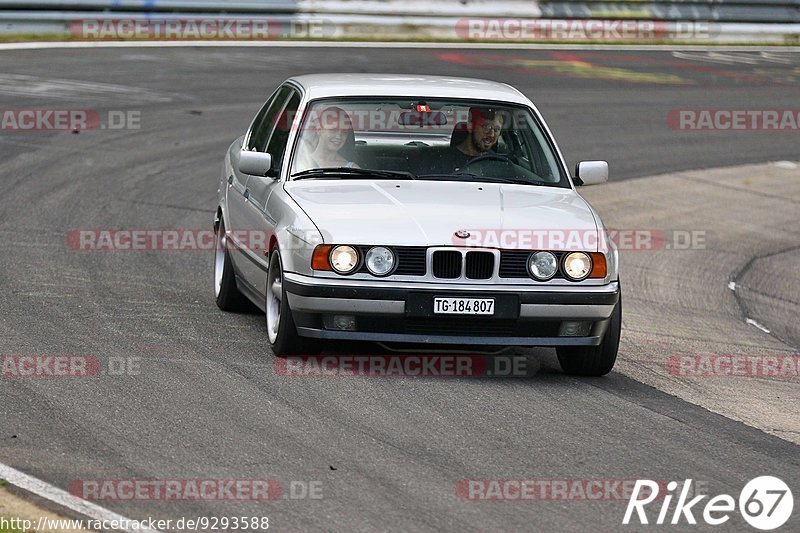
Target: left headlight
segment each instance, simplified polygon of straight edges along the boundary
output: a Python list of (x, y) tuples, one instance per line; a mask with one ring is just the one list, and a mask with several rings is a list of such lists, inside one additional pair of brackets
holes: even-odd
[(378, 246), (370, 249), (366, 255), (366, 267), (374, 276), (385, 276), (392, 272), (396, 263), (395, 253), (389, 248)]
[(348, 274), (354, 271), (359, 262), (359, 258), (357, 250), (351, 246), (341, 245), (342, 246), (337, 246), (331, 250), (329, 258), (331, 266), (337, 273), (344, 274)]
[(566, 276), (571, 280), (576, 281), (580, 281), (588, 277), (592, 270), (592, 261), (590, 256), (583, 252), (573, 252), (566, 255), (563, 260), (563, 270)]

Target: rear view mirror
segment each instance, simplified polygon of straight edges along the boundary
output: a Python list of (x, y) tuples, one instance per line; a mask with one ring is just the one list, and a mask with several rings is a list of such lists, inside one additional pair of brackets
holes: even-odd
[(609, 173), (607, 161), (582, 161), (576, 166), (575, 177), (575, 184), (579, 186), (584, 185), (593, 185), (607, 182)]
[(405, 126), (416, 126), (420, 127), (427, 126), (441, 126), (447, 124), (447, 118), (443, 112), (430, 112), (408, 111), (400, 113), (398, 120), (398, 124)]
[(271, 169), (272, 163), (272, 159), (271, 154), (262, 152), (257, 152), (242, 150), (239, 155), (238, 169), (241, 173), (254, 176), (265, 177)]

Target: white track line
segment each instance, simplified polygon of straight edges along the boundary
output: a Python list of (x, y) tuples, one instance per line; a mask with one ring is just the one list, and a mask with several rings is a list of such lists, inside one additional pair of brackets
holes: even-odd
[[(103, 521), (133, 522), (134, 521), (107, 510), (95, 504), (72, 495), (67, 492), (1, 463), (0, 464), (0, 478), (15, 486), (23, 489), (47, 500), (74, 511), (91, 519)], [(121, 531), (127, 531), (131, 533), (161, 533), (157, 530), (149, 529), (121, 529)]]
[(755, 327), (768, 334), (770, 333), (770, 330), (753, 319), (747, 317), (746, 322), (746, 323)]
[(706, 51), (777, 51), (800, 52), (800, 47), (793, 46), (699, 45), (632, 45), (517, 43), (472, 43), (450, 42), (369, 42), (327, 41), (203, 41), (180, 40), (182, 41), (81, 41), (0, 43), (0, 51), (52, 49), (121, 48), (217, 47), (268, 48), (372, 48), (395, 49), (472, 49), (489, 50), (493, 49), (524, 50), (615, 50), (638, 51), (674, 51), (683, 50)]

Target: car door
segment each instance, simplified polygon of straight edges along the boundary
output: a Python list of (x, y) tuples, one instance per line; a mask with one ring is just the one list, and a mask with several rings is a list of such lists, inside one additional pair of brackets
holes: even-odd
[[(250, 176), (239, 171), (238, 164), (239, 153), (235, 148), (231, 154), (232, 172), (228, 179), (229, 183), (227, 200), (228, 206), (228, 215), (227, 226), (231, 233), (232, 248), (231, 257), (241, 280), (252, 287), (258, 287), (257, 282), (262, 278), (260, 264), (254, 262), (254, 255), (260, 252), (249, 248), (254, 248), (252, 241), (257, 241), (259, 226), (252, 227), (248, 215), (249, 193), (246, 186)], [(276, 118), (283, 108), (293, 89), (284, 86), (275, 91), (267, 101), (256, 116), (242, 141), (241, 150), (263, 151), (266, 145)]]
[(244, 213), (246, 225), (250, 228), (256, 229), (259, 236), (263, 235), (263, 249), (256, 251), (250, 257), (254, 268), (252, 272), (254, 288), (263, 294), (266, 286), (266, 278), (268, 263), (268, 258), (266, 254), (270, 239), (275, 231), (277, 220), (267, 208), (269, 198), (276, 187), (280, 187), (281, 173), (292, 124), (300, 104), (300, 93), (291, 89), (280, 112), (272, 118), (271, 130), (261, 151), (271, 154), (273, 163), (269, 175), (265, 177), (257, 176), (248, 176), (245, 193), (247, 201)]

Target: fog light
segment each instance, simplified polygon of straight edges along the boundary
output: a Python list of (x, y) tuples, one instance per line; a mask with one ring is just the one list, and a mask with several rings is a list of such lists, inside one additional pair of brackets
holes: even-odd
[(591, 322), (579, 321), (580, 322), (565, 321), (560, 323), (559, 336), (573, 337), (588, 336), (591, 326)]
[(328, 315), (324, 317), (324, 324), (325, 328), (330, 330), (351, 331), (356, 331), (356, 317), (349, 315)]

